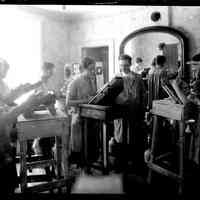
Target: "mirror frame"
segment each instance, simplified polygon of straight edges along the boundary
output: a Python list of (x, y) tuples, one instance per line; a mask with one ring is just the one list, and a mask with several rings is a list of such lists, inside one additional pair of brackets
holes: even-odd
[(125, 46), (128, 42), (130, 40), (139, 35), (146, 33), (159, 32), (164, 33), (168, 33), (176, 37), (180, 41), (182, 50), (182, 66), (181, 73), (183, 80), (185, 80), (187, 83), (189, 80), (189, 67), (186, 67), (186, 61), (188, 61), (188, 41), (184, 33), (174, 28), (166, 26), (148, 26), (150, 27), (146, 27), (136, 30), (125, 37), (122, 41), (119, 48), (119, 55), (124, 54), (124, 50)]

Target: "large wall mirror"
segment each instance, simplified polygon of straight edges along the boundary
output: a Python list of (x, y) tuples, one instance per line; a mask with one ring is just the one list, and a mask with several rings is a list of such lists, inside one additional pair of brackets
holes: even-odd
[(143, 65), (150, 68), (153, 58), (158, 55), (161, 54), (166, 55), (167, 61), (166, 65), (170, 68), (169, 69), (173, 71), (177, 71), (178, 67), (181, 67), (181, 72), (184, 79), (187, 80), (189, 76), (185, 63), (187, 56), (186, 52), (187, 48), (187, 42), (186, 38), (182, 32), (173, 28), (164, 26), (154, 26), (150, 27), (146, 27), (135, 31), (130, 34), (124, 38), (120, 46), (120, 54), (124, 53), (130, 55), (133, 59), (140, 56), (143, 60)]

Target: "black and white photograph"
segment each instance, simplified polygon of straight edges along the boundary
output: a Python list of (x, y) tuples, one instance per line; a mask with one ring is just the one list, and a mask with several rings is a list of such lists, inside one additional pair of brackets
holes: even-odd
[(80, 4), (66, 1), (61, 4), (55, 2), (46, 4), (42, 2), (29, 4), (25, 2), (7, 3), (1, 0), (0, 9), (0, 189), (0, 194), (9, 197), (19, 196), (24, 194), (37, 195), (61, 195), (75, 196), (81, 198), (105, 195), (107, 197), (121, 197), (125, 199), (129, 196), (136, 197), (179, 199), (185, 198), (194, 199), (195, 195), (199, 196), (200, 170), (200, 5), (180, 4), (164, 1), (158, 4), (153, 1), (148, 4), (136, 2), (120, 4), (118, 0), (114, 1)]

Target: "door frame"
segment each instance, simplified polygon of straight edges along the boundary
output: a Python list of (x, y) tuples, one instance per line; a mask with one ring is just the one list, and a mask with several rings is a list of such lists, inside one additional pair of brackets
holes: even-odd
[(93, 48), (104, 47), (108, 47), (108, 80), (111, 80), (113, 77), (115, 73), (115, 64), (114, 59), (115, 61), (114, 46), (114, 40), (110, 39), (105, 39), (103, 40), (96, 40), (86, 41), (82, 43), (80, 47), (81, 47), (80, 50), (80, 56), (81, 54), (82, 48)]

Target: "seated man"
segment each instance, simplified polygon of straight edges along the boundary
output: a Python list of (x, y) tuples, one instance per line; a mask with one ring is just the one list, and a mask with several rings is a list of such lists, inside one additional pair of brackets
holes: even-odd
[[(133, 166), (138, 173), (143, 171), (144, 167), (144, 156), (145, 137), (144, 132), (142, 129), (144, 121), (145, 105), (145, 95), (146, 93), (143, 81), (140, 75), (130, 71), (131, 63), (131, 57), (127, 55), (121, 55), (119, 58), (120, 71), (120, 75), (123, 79), (124, 88), (122, 92), (118, 96), (116, 99), (116, 104), (125, 106), (127, 110), (127, 115), (129, 123), (129, 137), (130, 153), (129, 157), (133, 162)], [(115, 139), (118, 143), (122, 143), (123, 138), (122, 137), (124, 129), (122, 125), (122, 120), (114, 120), (114, 135)], [(122, 161), (123, 164), (126, 161)], [(124, 155), (120, 157), (124, 157)]]

